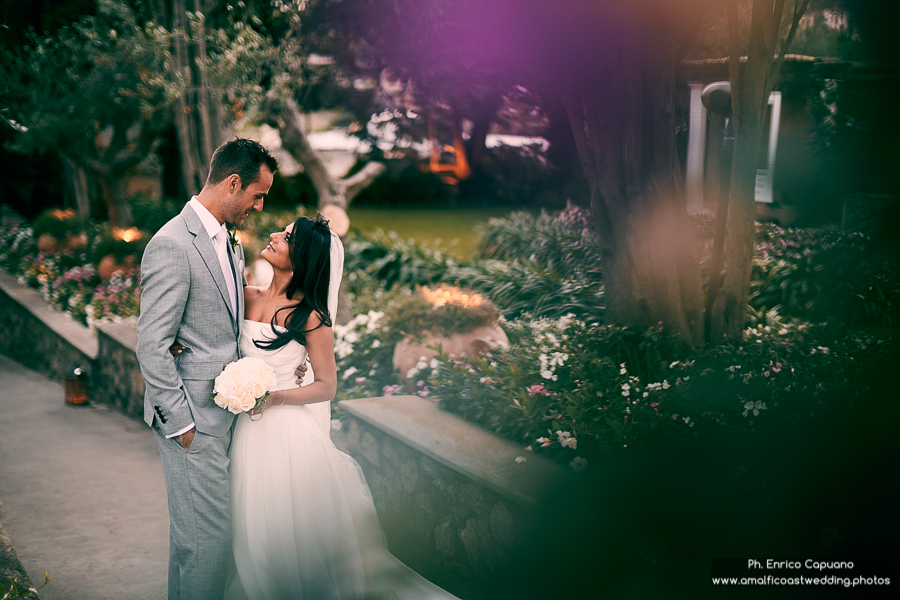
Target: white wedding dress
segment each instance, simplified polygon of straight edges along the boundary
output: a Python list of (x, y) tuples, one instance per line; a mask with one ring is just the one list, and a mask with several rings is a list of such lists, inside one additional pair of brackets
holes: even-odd
[[(330, 438), (330, 402), (300, 406), (275, 406), (268, 409), (254, 422), (245, 412), (238, 417), (230, 452), (233, 528), (233, 557), (225, 600), (358, 600), (384, 598), (418, 600), (455, 597), (419, 576), (389, 553), (362, 470), (353, 458), (335, 448)], [(278, 379), (278, 389), (296, 388), (294, 370), (307, 356), (305, 347), (293, 340), (275, 352), (257, 348), (252, 341), (273, 337), (271, 324), (244, 320), (240, 342), (242, 355), (260, 357), (273, 367)]]

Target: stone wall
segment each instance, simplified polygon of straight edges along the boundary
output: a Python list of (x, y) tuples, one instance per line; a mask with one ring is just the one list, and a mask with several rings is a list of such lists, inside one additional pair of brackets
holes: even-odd
[(145, 385), (136, 356), (137, 334), (135, 326), (127, 322), (121, 323), (103, 323), (96, 328), (99, 346), (98, 359), (95, 364), (90, 394), (92, 401), (112, 406), (127, 415), (136, 419), (142, 419)]
[(96, 337), (91, 331), (60, 312), (54, 310), (48, 305), (39, 292), (21, 285), (7, 272), (0, 268), (0, 352), (56, 381), (61, 381), (65, 372), (76, 365), (90, 370), (99, 352)]
[[(339, 405), (351, 415), (342, 437), (346, 449), (359, 463), (370, 486), (379, 516), (392, 550), (400, 559), (421, 573), (446, 573), (484, 588), (510, 572), (515, 552), (530, 533), (536, 502), (546, 485), (560, 475), (559, 467), (543, 458), (523, 451), (520, 447), (440, 410), (432, 403), (414, 396), (344, 401)], [(526, 462), (517, 463), (515, 458), (527, 453)]]

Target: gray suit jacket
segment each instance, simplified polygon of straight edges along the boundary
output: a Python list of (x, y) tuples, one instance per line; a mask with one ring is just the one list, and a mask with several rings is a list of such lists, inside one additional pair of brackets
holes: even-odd
[[(141, 309), (137, 327), (138, 335), (137, 355), (146, 386), (144, 420), (152, 427), (155, 423), (166, 437), (194, 423), (198, 431), (217, 437), (229, 432), (235, 415), (216, 405), (212, 398), (214, 380), (228, 363), (240, 357), (238, 339), (244, 313), (243, 284), (243, 249), (229, 247), (230, 258), (237, 275), (238, 315), (233, 315), (226, 285), (213, 243), (195, 211), (187, 203), (180, 215), (172, 219), (157, 232), (146, 247), (141, 264)], [(170, 354), (169, 347), (176, 341), (189, 349), (176, 358)]]

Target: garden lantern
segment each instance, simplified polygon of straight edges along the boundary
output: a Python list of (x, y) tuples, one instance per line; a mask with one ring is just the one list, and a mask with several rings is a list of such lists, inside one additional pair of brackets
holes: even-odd
[(88, 403), (88, 391), (87, 387), (88, 381), (87, 373), (81, 367), (74, 367), (66, 371), (63, 379), (64, 383), (65, 400), (66, 404), (75, 405), (84, 405)]

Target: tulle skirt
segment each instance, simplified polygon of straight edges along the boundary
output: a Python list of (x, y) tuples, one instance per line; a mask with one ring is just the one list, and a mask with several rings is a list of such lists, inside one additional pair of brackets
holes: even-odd
[(304, 406), (271, 407), (255, 422), (244, 413), (238, 417), (231, 448), (229, 469), (232, 483), (233, 557), (225, 599), (230, 600), (315, 600), (381, 598), (450, 598), (454, 597), (420, 577), (389, 554), (369, 490), (360, 467), (353, 458), (339, 451), (330, 440), (330, 407), (327, 402)]

